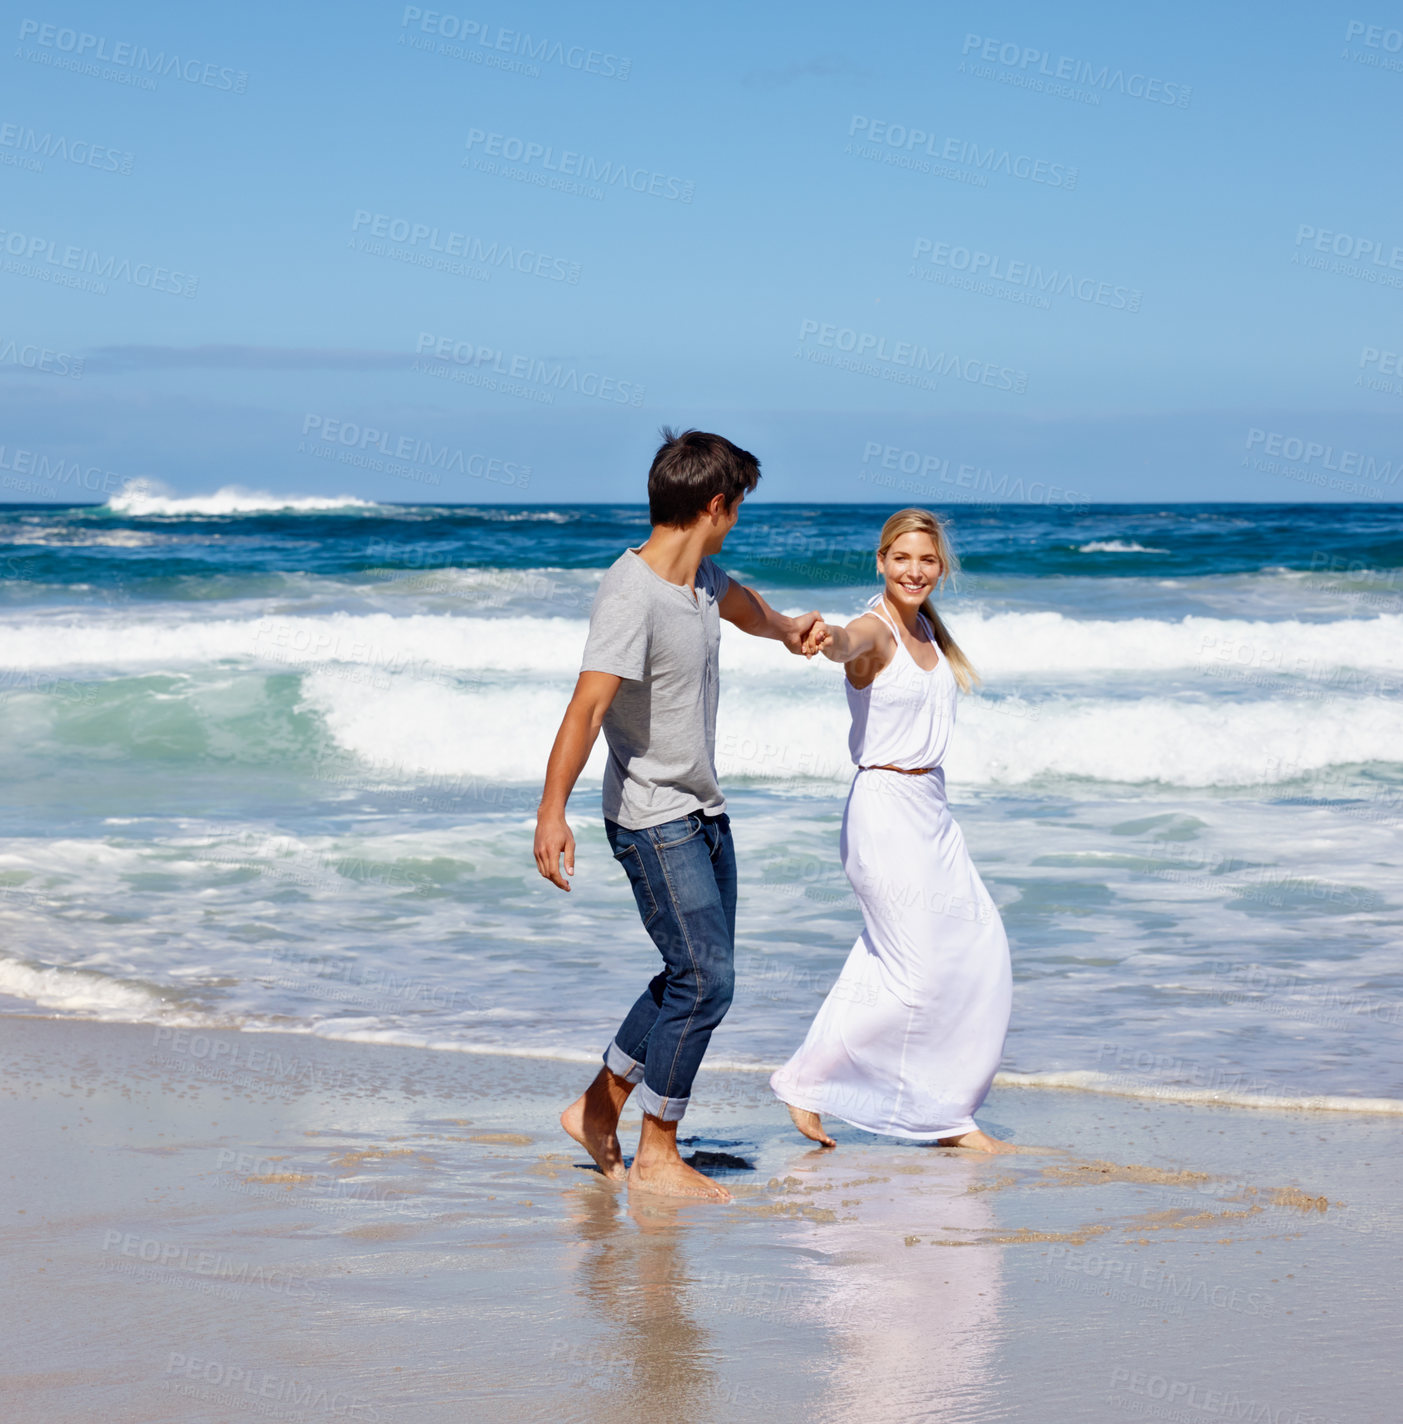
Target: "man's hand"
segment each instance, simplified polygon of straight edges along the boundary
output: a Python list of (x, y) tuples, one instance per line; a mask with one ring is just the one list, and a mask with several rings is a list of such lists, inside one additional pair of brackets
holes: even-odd
[(811, 658), (825, 648), (833, 639), (832, 629), (820, 618), (810, 629), (803, 640), (802, 651), (805, 656)]
[(571, 887), (560, 874), (560, 857), (564, 856), (565, 875), (574, 876), (575, 839), (563, 815), (540, 813), (538, 818), (534, 842), (534, 856), (540, 874), (568, 893)]
[(538, 808), (534, 855), (539, 873), (567, 893), (571, 888), (560, 872), (560, 857), (565, 856), (565, 874), (573, 876), (575, 841), (565, 818), (565, 806), (586, 762), (609, 707), (623, 680), (620, 676), (594, 671), (581, 671), (576, 687), (551, 750), (541, 802)]
[(813, 628), (822, 624), (821, 616), (816, 610), (809, 613), (790, 619), (790, 629), (784, 634), (783, 641), (788, 650), (796, 654), (811, 658), (818, 650), (818, 646), (810, 647), (809, 642)]

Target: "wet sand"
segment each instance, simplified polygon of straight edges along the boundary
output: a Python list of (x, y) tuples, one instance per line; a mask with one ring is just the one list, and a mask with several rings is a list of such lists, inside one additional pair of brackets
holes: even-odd
[(683, 1132), (699, 1166), (719, 1174), (737, 1197), (728, 1208), (648, 1198), (604, 1182), (556, 1125), (556, 1115), (594, 1070), (586, 1065), (251, 1034), (7, 1017), (0, 1022), (4, 1172), (3, 1418), (16, 1424), (247, 1420), (562, 1421), (972, 1421), (1269, 1420), (1273, 1424), (1371, 1424), (1395, 1415), (1399, 1122), (1338, 1112), (1258, 1111), (1021, 1088), (996, 1089), (980, 1122), (1022, 1150), (999, 1158), (896, 1144), (831, 1121), (838, 1151), (808, 1150), (759, 1074), (703, 1072)]

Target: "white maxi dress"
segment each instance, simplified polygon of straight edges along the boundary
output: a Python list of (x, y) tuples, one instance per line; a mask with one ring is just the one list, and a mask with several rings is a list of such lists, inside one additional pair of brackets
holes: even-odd
[(930, 672), (918, 667), (878, 598), (871, 607), (897, 637), (894, 657), (865, 690), (844, 682), (851, 713), (850, 752), (857, 767), (935, 768), (923, 776), (873, 769), (856, 771), (845, 809), (840, 844), (842, 864), (863, 912), (864, 928), (796, 1054), (769, 1080), (775, 1093), (788, 1104), (837, 1117), (872, 1132), (923, 1142), (975, 1130), (974, 1113), (988, 1092), (1002, 1054), (1011, 1008), (1011, 959), (1002, 920), (972, 862), (947, 803), (942, 764), (954, 726), (957, 684), (944, 656)]

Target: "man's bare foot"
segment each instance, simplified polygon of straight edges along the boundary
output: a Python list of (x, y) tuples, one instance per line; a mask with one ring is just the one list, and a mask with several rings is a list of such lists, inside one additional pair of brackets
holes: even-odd
[(629, 1188), (669, 1196), (728, 1203), (734, 1199), (727, 1189), (682, 1161), (676, 1146), (677, 1121), (666, 1121), (645, 1112), (641, 1129), (639, 1147), (627, 1175)]
[(976, 1129), (962, 1135), (938, 1140), (937, 1145), (944, 1147), (958, 1147), (980, 1151), (990, 1154), (1016, 1153), (1019, 1149), (1013, 1145), (990, 1137), (980, 1130)]
[(583, 1095), (560, 1114), (561, 1128), (587, 1151), (605, 1177), (614, 1180), (623, 1180), (625, 1176), (622, 1151), (616, 1132), (604, 1128), (602, 1124), (591, 1121), (587, 1109), (586, 1095)]
[(619, 1116), (633, 1086), (605, 1067), (582, 1096), (564, 1110), (560, 1117), (561, 1128), (587, 1151), (607, 1179), (621, 1181), (626, 1175), (621, 1147), (616, 1132)]
[(836, 1148), (837, 1144), (823, 1129), (820, 1114), (810, 1110), (802, 1109), (790, 1104), (785, 1104), (796, 1127), (803, 1136), (819, 1143), (826, 1148)]
[(662, 1158), (649, 1163), (637, 1155), (627, 1174), (630, 1191), (635, 1189), (675, 1197), (686, 1197), (728, 1204), (734, 1199), (728, 1190), (678, 1158)]

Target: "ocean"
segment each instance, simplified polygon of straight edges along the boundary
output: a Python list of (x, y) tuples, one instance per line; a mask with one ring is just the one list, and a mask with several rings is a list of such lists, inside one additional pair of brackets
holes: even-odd
[[(570, 806), (580, 857), (568, 897), (535, 874), (530, 845), (544, 762), (578, 668), (590, 602), (604, 568), (649, 531), (641, 506), (448, 507), (232, 493), (174, 499), (136, 487), (102, 505), (0, 508), (0, 708), (7, 787), (0, 827), (0, 1012), (150, 1023), (198, 1057), (202, 1030), (226, 1028), (594, 1061), (656, 962), (599, 820), (599, 748)], [(1403, 856), (1403, 506), (1229, 504), (1042, 506), (965, 504), (943, 509), (965, 569), (940, 608), (984, 681), (961, 705), (946, 781), (953, 809), (1010, 934), (1016, 990), (1002, 1081), (1245, 1104), (1328, 1100), (1359, 1110), (1403, 1112)], [(796, 1046), (861, 927), (838, 861), (838, 827), (850, 773), (841, 669), (723, 627), (718, 763), (741, 863), (736, 999), (708, 1061), (755, 1069), (779, 1064)], [(851, 618), (874, 588), (872, 547), (888, 506), (747, 504), (718, 562), (782, 609)]]

